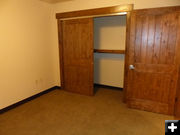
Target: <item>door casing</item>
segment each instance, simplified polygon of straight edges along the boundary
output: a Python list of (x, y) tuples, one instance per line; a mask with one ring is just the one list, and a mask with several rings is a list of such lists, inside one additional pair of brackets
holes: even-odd
[[(111, 7), (103, 8), (94, 9), (78, 11), (62, 13), (57, 13), (56, 16), (58, 25), (58, 29), (59, 45), (59, 57), (60, 69), (61, 87), (63, 89), (65, 88), (64, 69), (63, 46), (63, 20), (72, 19), (88, 18), (96, 16), (110, 16), (119, 15), (122, 13), (126, 12), (126, 16), (127, 20), (126, 19), (127, 24), (126, 31), (127, 36), (126, 37), (126, 50), (128, 49), (129, 33), (129, 25), (131, 12), (133, 9), (133, 4), (126, 4), (128, 5), (123, 5)], [(128, 58), (128, 51), (126, 51), (125, 54), (125, 62), (124, 84), (124, 96), (125, 94), (126, 85), (127, 81), (126, 79), (127, 71), (126, 71), (128, 64), (127, 65)], [(125, 95), (124, 97), (124, 102), (125, 100)]]
[[(125, 62), (124, 83), (124, 92), (123, 90), (124, 96), (124, 102), (128, 101), (127, 100), (126, 93), (128, 82), (128, 76), (129, 64), (129, 55), (130, 35), (130, 25), (131, 15), (131, 11), (133, 11), (133, 4), (128, 4), (130, 5), (123, 5), (111, 7), (95, 9), (86, 10), (70, 12), (62, 13), (57, 13), (56, 16), (58, 23), (58, 27), (59, 45), (59, 49), (60, 67), (61, 85), (62, 90), (64, 87), (64, 80), (63, 57), (63, 53), (62, 49), (63, 45), (62, 30), (62, 20), (65, 19), (76, 17), (78, 18), (91, 16), (92, 17), (97, 15), (108, 16), (111, 14), (121, 13), (123, 12), (127, 12), (127, 16), (126, 14), (127, 19), (126, 42)], [(160, 12), (161, 10), (161, 9), (169, 11), (171, 10), (174, 11), (178, 11), (179, 13), (180, 6), (175, 6), (177, 7), (168, 7), (158, 8), (154, 8), (154, 12)], [(178, 58), (180, 59), (180, 55)], [(144, 12), (143, 10), (140, 11)], [(180, 91), (179, 88), (178, 91)], [(144, 10), (146, 10), (145, 8)]]

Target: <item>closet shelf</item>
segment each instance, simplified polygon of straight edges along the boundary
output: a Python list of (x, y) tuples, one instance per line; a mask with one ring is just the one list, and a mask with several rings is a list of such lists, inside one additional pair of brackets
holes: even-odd
[(101, 53), (108, 53), (121, 54), (125, 54), (125, 50), (108, 50), (98, 49), (94, 49), (94, 52)]

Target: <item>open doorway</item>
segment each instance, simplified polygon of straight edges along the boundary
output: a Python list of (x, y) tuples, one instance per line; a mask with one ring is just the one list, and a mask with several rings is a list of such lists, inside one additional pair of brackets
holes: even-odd
[(124, 86), (124, 76), (125, 58), (126, 38), (126, 15), (118, 15), (120, 16), (116, 16), (98, 17), (94, 18), (94, 70), (94, 75), (95, 93), (99, 88), (103, 87), (105, 87), (108, 89), (123, 90)]

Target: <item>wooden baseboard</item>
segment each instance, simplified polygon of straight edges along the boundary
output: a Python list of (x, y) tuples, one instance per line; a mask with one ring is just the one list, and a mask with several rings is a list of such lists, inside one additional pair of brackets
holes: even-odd
[(123, 88), (112, 86), (105, 85), (101, 84), (96, 84), (95, 82), (94, 86), (107, 88), (116, 89), (123, 90)]
[(55, 86), (51, 88), (43, 91), (37, 94), (23, 100), (9, 106), (2, 109), (0, 109), (0, 114), (2, 114), (8, 111), (17, 107), (30, 101), (39, 97), (52, 91), (57, 89), (61, 89), (61, 87), (57, 86)]

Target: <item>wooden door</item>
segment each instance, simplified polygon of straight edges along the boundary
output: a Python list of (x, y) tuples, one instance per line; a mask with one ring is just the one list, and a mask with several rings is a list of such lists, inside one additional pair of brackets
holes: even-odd
[[(180, 119), (180, 71), (179, 74), (178, 80), (177, 91), (176, 98), (175, 109), (175, 115), (177, 119)], [(180, 28), (178, 33), (180, 34)], [(179, 21), (180, 23), (180, 19), (179, 17)], [(179, 38), (179, 40), (180, 40), (180, 39)]]
[(64, 81), (63, 85), (65, 90), (86, 95), (93, 95), (93, 20), (92, 18), (89, 18), (85, 19), (80, 19), (66, 20), (62, 22), (63, 40), (63, 45), (62, 49), (63, 57), (63, 81)]
[[(177, 119), (180, 119), (180, 51), (179, 52), (177, 56), (179, 67), (178, 66), (179, 70), (178, 78), (177, 87), (176, 97), (175, 104), (175, 117), (176, 115)], [(177, 39), (177, 42), (180, 43), (180, 29), (179, 27), (178, 30), (176, 31), (178, 31), (177, 35), (179, 35)], [(179, 21), (178, 26), (180, 27), (180, 12), (179, 14), (179, 18), (178, 16)], [(180, 50), (180, 46), (180, 44), (177, 48), (177, 51)]]
[(178, 64), (179, 58), (177, 57), (180, 52), (179, 46), (180, 46), (179, 38), (178, 29), (180, 29), (179, 20), (179, 12), (178, 14), (179, 7), (166, 8), (162, 8), (139, 10), (133, 11), (131, 15), (130, 30), (130, 40), (128, 50), (129, 58), (128, 62), (129, 66), (128, 73), (128, 78), (126, 96), (126, 100), (129, 107), (149, 111), (166, 114), (174, 114), (174, 108), (176, 92), (177, 81), (178, 73)]

